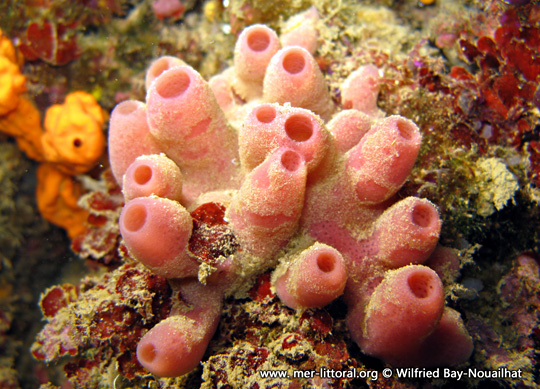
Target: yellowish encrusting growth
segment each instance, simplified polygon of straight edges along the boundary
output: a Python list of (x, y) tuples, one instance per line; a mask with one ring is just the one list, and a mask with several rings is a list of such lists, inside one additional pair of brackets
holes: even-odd
[(486, 217), (492, 214), (496, 211), (502, 210), (514, 196), (519, 187), (517, 179), (508, 169), (506, 165), (499, 159), (495, 158), (481, 158), (476, 162), (477, 170), (478, 196), (476, 204), (480, 215)]

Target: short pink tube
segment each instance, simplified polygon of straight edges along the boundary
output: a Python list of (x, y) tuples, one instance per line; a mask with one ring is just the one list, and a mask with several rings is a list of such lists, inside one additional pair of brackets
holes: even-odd
[(353, 108), (371, 116), (379, 116), (380, 112), (377, 106), (377, 100), (380, 88), (381, 80), (381, 75), (379, 69), (372, 65), (365, 65), (350, 74), (342, 86), (341, 90), (342, 104), (344, 109), (348, 109)]
[(208, 345), (210, 336), (208, 332), (203, 332), (198, 323), (183, 316), (172, 316), (159, 323), (143, 336), (137, 347), (137, 357), (142, 366), (153, 374), (162, 377), (174, 377), (184, 375), (197, 367), (201, 360)]
[(360, 202), (369, 204), (378, 203), (388, 199), (398, 191), (410, 173), (418, 154), (421, 142), (421, 136), (418, 127), (411, 121), (400, 116), (390, 116), (373, 125), (370, 131), (364, 135), (359, 144), (350, 150), (347, 155), (347, 165), (350, 182), (355, 188), (357, 197)]
[(341, 152), (346, 152), (356, 145), (371, 128), (372, 120), (368, 115), (360, 111), (353, 109), (347, 109), (349, 110), (344, 110), (335, 115), (327, 125), (328, 128), (334, 137), (336, 149)]
[(280, 38), (281, 44), (284, 46), (299, 46), (309, 51), (313, 56), (316, 51), (318, 46), (318, 39), (319, 35), (317, 30), (316, 25), (320, 18), (316, 7), (312, 6), (304, 12), (294, 15), (286, 21), (284, 26), (281, 31)]
[(441, 318), (435, 330), (423, 341), (413, 362), (418, 366), (436, 367), (437, 366), (454, 366), (466, 362), (470, 357), (474, 348), (472, 337), (468, 333), (460, 314), (452, 308), (445, 307)]
[(319, 115), (324, 120), (328, 120), (335, 108), (326, 85), (326, 83), (317, 63), (311, 54), (304, 48), (297, 46), (290, 46), (282, 49), (275, 54), (268, 66), (263, 84), (263, 100), (267, 102), (277, 102), (281, 104), (288, 102), (293, 106), (305, 108), (310, 110)]
[(455, 282), (460, 272), (460, 260), (455, 250), (450, 248), (441, 246), (439, 244), (423, 264), (433, 269), (439, 276), (445, 285)]
[(125, 200), (128, 201), (137, 197), (147, 197), (153, 195), (160, 197), (179, 201), (182, 197), (182, 175), (180, 170), (177, 165), (163, 154), (139, 156), (129, 167), (124, 176), (123, 192)]
[(131, 255), (158, 275), (168, 278), (174, 278), (197, 275), (198, 270), (198, 263), (187, 255), (186, 250), (192, 230), (192, 220), (190, 214), (177, 202), (167, 199), (155, 197), (140, 197), (127, 202), (121, 213), (119, 221), (119, 228), (125, 243)]
[(444, 306), (444, 295), (442, 283), (434, 271), (424, 266), (418, 265), (412, 265), (387, 272), (384, 279), (375, 289), (363, 314), (359, 315), (350, 314), (346, 320), (353, 338), (365, 353), (380, 358), (389, 363), (396, 365), (407, 365), (408, 357), (416, 354), (423, 340), (432, 333), (437, 326), (442, 315)]
[(229, 68), (223, 72), (214, 76), (209, 79), (208, 83), (216, 99), (218, 104), (224, 113), (229, 120), (229, 116), (236, 112), (237, 106), (235, 97), (233, 93), (230, 77), (231, 69)]
[(323, 307), (337, 298), (343, 293), (347, 279), (347, 275), (342, 255), (336, 249), (323, 244), (317, 243), (298, 255), (285, 273), (278, 277), (275, 283), (277, 294), (283, 303), (293, 309)]
[(109, 124), (108, 147), (109, 156), (112, 172), (118, 184), (122, 186), (125, 172), (131, 163), (139, 156), (149, 154), (156, 154), (162, 152), (156, 141), (150, 133), (147, 121), (146, 105), (140, 101), (128, 100), (118, 104), (112, 112)]
[(424, 262), (430, 255), (437, 245), (442, 224), (435, 206), (427, 200), (411, 197), (407, 197), (386, 210), (377, 221), (374, 236), (378, 245), (377, 260), (391, 268), (401, 267), (410, 264), (416, 264)]

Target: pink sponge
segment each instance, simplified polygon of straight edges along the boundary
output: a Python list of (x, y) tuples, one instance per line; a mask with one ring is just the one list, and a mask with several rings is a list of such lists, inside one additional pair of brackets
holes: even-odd
[(279, 104), (273, 103), (266, 103), (255, 106), (247, 116), (243, 124), (239, 130), (239, 154), (241, 163), (244, 169), (250, 171), (264, 161), (269, 154), (280, 146), (284, 138), (283, 130), (284, 120), (283, 109)]
[(184, 61), (176, 57), (172, 56), (162, 56), (152, 62), (152, 63), (147, 70), (145, 78), (145, 87), (147, 91), (154, 80), (158, 77), (165, 71), (173, 67), (187, 65)]
[(304, 160), (300, 154), (290, 148), (280, 148), (274, 152), (260, 165), (247, 176), (242, 186), (232, 201), (229, 218), (235, 232), (244, 246), (255, 255), (262, 257), (270, 257), (282, 248), (285, 243), (291, 238), (297, 227), (303, 204), (307, 174)]
[(317, 63), (310, 53), (304, 48), (297, 46), (290, 46), (282, 49), (275, 54), (268, 66), (263, 84), (263, 100), (269, 102), (277, 102), (281, 104), (289, 102), (294, 106), (308, 109), (314, 112), (320, 116), (325, 120), (329, 119), (334, 109), (334, 105), (329, 93), (323, 76)]
[(178, 287), (182, 300), (179, 307), (174, 308), (176, 313), (159, 323), (143, 336), (137, 347), (137, 359), (149, 372), (162, 377), (176, 377), (187, 373), (194, 369), (200, 362), (217, 327), (220, 318), (222, 294), (220, 288), (209, 288), (192, 279), (181, 281)]
[(185, 7), (180, 0), (157, 0), (152, 4), (152, 8), (154, 13), (159, 19), (163, 19), (169, 17), (179, 17), (185, 12)]
[(147, 93), (148, 119), (151, 133), (163, 144), (166, 152), (180, 165), (205, 157), (210, 151), (210, 145), (205, 141), (211, 137), (219, 139), (224, 135), (223, 129), (227, 128), (223, 115), (208, 85), (195, 70), (187, 66), (177, 66), (169, 69), (161, 73), (151, 84)]
[(444, 296), (442, 283), (436, 273), (427, 267), (419, 265), (412, 265), (389, 271), (382, 282), (376, 287), (367, 307), (360, 305), (354, 306), (347, 319), (348, 325), (352, 336), (365, 353), (378, 357), (396, 366), (406, 366), (410, 364), (409, 357), (416, 354), (423, 340), (433, 332), (442, 316), (444, 305)]
[(308, 173), (316, 170), (326, 156), (330, 146), (330, 135), (319, 118), (306, 109), (291, 107), (284, 107), (277, 104), (267, 104), (256, 105), (248, 115), (239, 133), (239, 150), (241, 162), (244, 168), (250, 170), (262, 163), (269, 154), (280, 147), (288, 147), (299, 153), (307, 164)]
[(366, 65), (351, 73), (342, 86), (342, 104), (345, 109), (353, 108), (363, 112), (371, 116), (381, 116), (382, 114), (377, 107), (377, 101), (381, 80), (381, 75), (379, 69), (372, 65)]
[(316, 25), (320, 18), (316, 7), (312, 6), (304, 12), (294, 15), (290, 19), (286, 21), (284, 26), (281, 31), (280, 40), (283, 46), (300, 46), (304, 48), (313, 55), (317, 49), (319, 36)]
[(268, 65), (271, 59), (274, 55), (281, 47), (279, 40), (275, 32), (266, 25), (256, 24), (243, 29), (236, 43), (234, 55), (234, 68), (236, 77), (233, 83), (233, 87), (236, 93), (245, 100), (251, 100), (262, 95), (262, 91), (263, 79)]
[(371, 117), (360, 111), (353, 109), (347, 109), (349, 110), (344, 110), (335, 115), (328, 124), (328, 128), (334, 137), (336, 148), (342, 152), (346, 152), (359, 143), (363, 136), (371, 129), (372, 121)]
[(390, 268), (395, 268), (413, 263), (415, 264), (424, 262), (430, 255), (436, 246), (438, 241), (441, 227), (441, 221), (434, 205), (427, 200), (418, 198), (408, 197), (388, 208), (376, 222), (374, 238), (377, 242), (378, 250), (376, 257), (378, 262)]
[(137, 347), (137, 357), (140, 363), (149, 371), (157, 376), (168, 377), (173, 377), (182, 375), (187, 373), (194, 369), (200, 362), (208, 344), (207, 333), (203, 332), (200, 324), (194, 320), (181, 316), (175, 315), (167, 318), (159, 323), (154, 327), (142, 338)]
[(378, 203), (388, 199), (402, 186), (408, 176), (417, 157), (421, 142), (421, 136), (418, 127), (411, 121), (400, 116), (390, 116), (376, 123), (366, 135), (361, 139), (360, 143), (349, 151), (347, 155), (347, 165), (351, 181), (356, 187), (356, 192), (358, 200), (364, 203)]
[(147, 93), (148, 121), (150, 130), (164, 151), (180, 168), (185, 179), (184, 186), (184, 195), (192, 200), (205, 191), (221, 189), (231, 185), (231, 179), (235, 176), (236, 168), (234, 161), (238, 158), (236, 133), (228, 124), (207, 82), (195, 70), (188, 66), (176, 66), (165, 71), (153, 81)]
[(180, 170), (177, 165), (163, 154), (154, 154), (139, 157), (130, 165), (125, 174), (123, 184), (123, 192), (125, 200), (128, 201), (137, 197), (146, 197), (153, 195), (174, 200), (181, 200), (182, 196), (182, 175)]
[(330, 303), (342, 294), (347, 280), (347, 275), (342, 255), (335, 249), (322, 243), (317, 243), (297, 255), (288, 269), (274, 281), (277, 293), (281, 301), (286, 305), (292, 308), (299, 308), (322, 307)]
[(467, 331), (459, 313), (453, 309), (444, 306), (443, 314), (436, 328), (422, 343), (416, 356), (412, 355), (408, 365), (425, 366), (451, 366), (456, 365), (468, 360), (472, 353), (474, 348), (472, 338)]
[(160, 153), (160, 148), (151, 134), (147, 123), (146, 106), (143, 102), (128, 100), (117, 105), (114, 109), (111, 115), (109, 127), (108, 148), (112, 172), (117, 182), (122, 186), (123, 176), (129, 165), (138, 157), (142, 155)]
[(126, 245), (132, 255), (155, 273), (164, 277), (171, 278), (190, 276), (196, 275), (198, 271), (198, 263), (187, 255), (186, 250), (192, 229), (192, 220), (190, 214), (178, 202), (167, 199), (155, 197), (140, 197), (127, 202), (122, 211), (119, 221), (119, 227)]
[(231, 86), (232, 81), (230, 74), (234, 70), (230, 68), (228, 70), (220, 74), (211, 77), (208, 82), (217, 102), (229, 121), (232, 119), (238, 108), (237, 100)]

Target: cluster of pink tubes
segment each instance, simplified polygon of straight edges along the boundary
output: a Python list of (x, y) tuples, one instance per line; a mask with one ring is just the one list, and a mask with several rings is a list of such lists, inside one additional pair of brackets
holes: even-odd
[[(393, 197), (406, 180), (417, 157), (421, 141), (420, 131), (412, 121), (399, 116), (385, 117), (376, 105), (381, 76), (380, 70), (369, 64), (352, 73), (341, 86), (341, 104), (335, 104), (313, 55), (316, 49), (318, 15), (314, 8), (298, 15), (281, 38), (264, 24), (247, 27), (239, 37), (235, 49), (234, 66), (207, 81), (177, 57), (161, 57), (148, 68), (146, 103), (125, 100), (114, 109), (110, 120), (109, 151), (112, 170), (127, 200), (119, 221), (120, 232), (131, 255), (157, 274), (168, 278), (181, 299), (175, 302), (170, 316), (142, 337), (137, 352), (140, 364), (158, 376), (181, 376), (198, 365), (218, 324), (223, 297), (274, 266), (273, 285), (283, 304), (295, 309), (322, 307), (343, 295), (349, 309), (347, 321), (352, 337), (365, 352), (397, 366), (451, 365), (465, 361), (472, 351), (472, 342), (457, 311), (445, 307), (441, 276), (460, 267), (454, 254), (437, 246), (441, 224), (436, 208), (427, 200), (413, 197), (398, 201)], [(243, 249), (222, 261), (204, 284), (199, 281), (200, 265), (187, 250), (192, 230), (190, 211), (207, 202), (217, 202), (225, 206), (228, 225)]]

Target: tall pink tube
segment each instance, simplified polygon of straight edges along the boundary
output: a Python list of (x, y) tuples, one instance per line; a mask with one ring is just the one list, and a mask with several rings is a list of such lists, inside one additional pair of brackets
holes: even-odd
[(237, 136), (233, 128), (229, 126), (207, 82), (203, 80), (199, 73), (187, 66), (177, 66), (164, 71), (151, 85), (147, 95), (148, 119), (150, 130), (169, 158), (176, 162), (185, 178), (185, 194), (192, 199), (204, 192), (234, 186), (231, 182), (237, 173), (237, 168), (234, 162), (238, 158), (237, 147)]
[(131, 163), (138, 157), (142, 155), (161, 153), (161, 148), (150, 133), (147, 121), (146, 105), (144, 103), (132, 100), (119, 103), (112, 112), (109, 125), (108, 146), (109, 157), (113, 174), (118, 184), (122, 186), (125, 172)]
[(263, 88), (263, 79), (268, 65), (271, 59), (274, 55), (281, 47), (279, 40), (276, 34), (272, 29), (265, 25), (259, 24), (255, 24), (244, 29), (237, 40), (234, 53), (234, 67), (236, 76), (233, 82), (233, 88), (238, 95), (248, 101), (261, 96)]
[(233, 230), (240, 240), (244, 247), (255, 255), (262, 257), (270, 257), (282, 248), (296, 230), (303, 204), (307, 174), (305, 163), (301, 155), (293, 150), (286, 148), (280, 148), (273, 153), (247, 176), (242, 186), (234, 198), (229, 211), (229, 217)]

